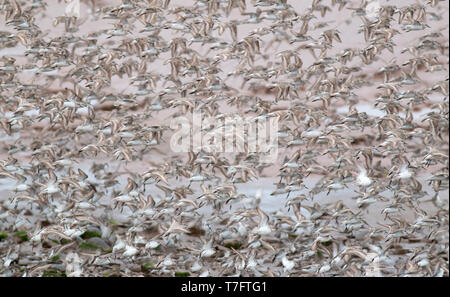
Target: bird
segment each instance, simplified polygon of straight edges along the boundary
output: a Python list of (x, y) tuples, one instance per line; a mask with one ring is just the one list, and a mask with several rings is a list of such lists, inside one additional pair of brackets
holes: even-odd
[[(61, 275), (74, 276), (177, 276), (185, 271), (195, 276), (448, 276), (448, 233), (448, 148), (448, 31), (442, 12), (449, 2), (433, 0), (419, 3), (379, 3), (375, 1), (320, 0), (308, 1), (239, 0), (174, 2), (169, 0), (135, 1), (6, 1), (1, 2), (0, 61), (0, 253), (3, 265), (0, 276)], [(182, 134), (183, 152), (173, 148)]]

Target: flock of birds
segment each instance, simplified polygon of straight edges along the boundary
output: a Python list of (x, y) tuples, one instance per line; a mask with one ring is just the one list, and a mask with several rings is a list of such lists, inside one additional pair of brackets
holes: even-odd
[[(211, 0), (177, 1), (163, 0), (81, 1), (81, 12), (66, 11), (55, 17), (53, 7), (64, 7), (66, 2), (0, 0), (0, 185), (9, 188), (0, 193), (0, 276), (431, 276), (448, 276), (449, 228), (448, 199), (449, 100), (448, 73), (449, 55), (447, 1), (432, 0), (404, 2), (332, 0), (293, 1), (281, 0)], [(218, 120), (231, 114), (247, 117), (278, 118), (278, 161), (273, 164), (261, 162), (264, 152), (206, 152), (172, 153), (168, 145), (174, 132), (167, 121), (178, 116), (186, 116), (199, 111)], [(273, 180), (274, 191), (247, 190), (261, 178)], [(268, 209), (263, 206), (266, 200), (278, 201), (278, 209)], [(373, 112), (362, 111), (361, 104), (369, 104)], [(319, 195), (326, 196), (326, 202), (317, 202)], [(356, 27), (358, 34), (345, 34)]]

